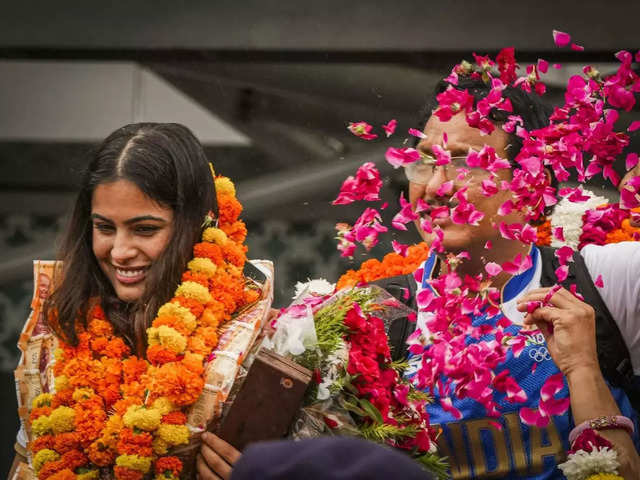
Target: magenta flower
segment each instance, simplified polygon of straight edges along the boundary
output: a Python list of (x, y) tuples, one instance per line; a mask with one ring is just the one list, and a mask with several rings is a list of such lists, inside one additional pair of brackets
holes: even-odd
[(507, 261), (501, 265), (503, 270), (508, 273), (512, 275), (516, 275), (522, 273), (532, 267), (532, 261), (530, 255), (517, 254), (513, 261)]
[(568, 262), (573, 261), (574, 250), (570, 247), (565, 245), (556, 250), (554, 254), (558, 259), (560, 265), (566, 265)]
[(373, 127), (366, 122), (362, 121), (361, 122), (349, 123), (348, 127), (347, 127), (350, 132), (355, 135), (365, 140), (371, 140), (377, 138), (378, 135), (371, 133)]
[(519, 67), (516, 61), (513, 47), (508, 47), (501, 50), (496, 57), (496, 61), (500, 75), (500, 80), (505, 84), (511, 84), (517, 77), (516, 71)]
[(351, 175), (344, 181), (338, 196), (331, 204), (334, 205), (349, 204), (357, 200), (374, 201), (380, 200), (379, 192), (382, 185), (379, 172), (372, 162), (365, 163), (357, 170), (355, 178)]
[(553, 228), (552, 229), (552, 233), (553, 237), (561, 242), (564, 242), (565, 240), (563, 229), (563, 227), (555, 227)]
[(409, 134), (416, 137), (421, 139), (426, 138), (426, 135), (422, 132), (416, 129), (412, 128), (411, 127), (408, 131)]
[(415, 220), (418, 218), (418, 215), (413, 211), (412, 206), (409, 202), (405, 200), (403, 191), (399, 198), (400, 207), (401, 207), (400, 211), (396, 214), (392, 220), (392, 226), (397, 229), (406, 231), (407, 229), (406, 224)]
[(567, 46), (570, 42), (571, 38), (569, 34), (561, 31), (553, 30), (552, 34), (553, 34), (554, 43), (559, 47), (563, 47)]
[(387, 138), (391, 136), (394, 133), (398, 123), (396, 119), (392, 119), (387, 123), (381, 126), (385, 132)]
[(389, 164), (390, 164), (395, 168), (403, 167), (412, 163), (419, 161), (421, 157), (420, 153), (416, 149), (407, 147), (399, 148), (389, 147), (385, 154), (385, 158)]
[(445, 122), (451, 119), (452, 116), (460, 112), (468, 113), (473, 109), (474, 97), (466, 90), (459, 90), (450, 85), (447, 90), (437, 95), (438, 106), (434, 113), (441, 121)]
[(391, 244), (394, 251), (396, 253), (402, 256), (402, 257), (406, 257), (407, 255), (408, 248), (409, 246), (396, 241), (397, 240), (392, 240)]

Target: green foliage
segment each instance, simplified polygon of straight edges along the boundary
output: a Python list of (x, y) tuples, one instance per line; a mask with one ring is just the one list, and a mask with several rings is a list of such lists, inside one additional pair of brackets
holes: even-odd
[(451, 478), (448, 472), (449, 466), (446, 457), (441, 457), (435, 454), (429, 453), (423, 454), (425, 455), (413, 458), (417, 461), (428, 471), (432, 473), (440, 480), (446, 480)]

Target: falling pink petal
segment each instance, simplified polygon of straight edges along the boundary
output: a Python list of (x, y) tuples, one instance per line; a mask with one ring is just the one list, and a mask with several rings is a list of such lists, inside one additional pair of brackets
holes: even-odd
[(400, 243), (394, 240), (392, 240), (392, 247), (394, 251), (395, 252), (403, 257), (406, 257), (408, 249), (408, 245)]
[(362, 121), (360, 122), (355, 122), (349, 123), (348, 127), (347, 127), (350, 132), (356, 136), (366, 140), (371, 140), (377, 138), (378, 134), (372, 134), (371, 131), (373, 127), (366, 122)]
[(418, 268), (414, 273), (414, 277), (415, 281), (421, 284), (422, 284), (422, 282), (424, 274), (424, 269), (422, 268)]
[(630, 191), (629, 187), (630, 181), (620, 192), (620, 207), (624, 209), (632, 209), (640, 206), (640, 196), (636, 193), (635, 189)]
[(448, 136), (446, 132), (443, 132), (443, 146), (446, 150), (448, 148), (447, 146), (448, 140)]
[(531, 314), (532, 313), (543, 306), (543, 302), (539, 301), (530, 301), (526, 303), (526, 308), (527, 314)]
[(580, 45), (573, 43), (572, 43), (570, 48), (574, 51), (584, 51), (584, 47)]
[(411, 205), (404, 197), (404, 192), (401, 192), (399, 199), (400, 207), (401, 207), (400, 211), (396, 214), (392, 220), (392, 225), (395, 229), (406, 231), (407, 229), (406, 224), (415, 220), (419, 217), (413, 210)]
[(627, 130), (630, 132), (636, 131), (636, 130), (640, 129), (640, 120), (638, 120), (631, 122), (631, 123)]
[(432, 301), (434, 300), (435, 296), (429, 288), (425, 288), (418, 293), (416, 297), (416, 301), (419, 308), (423, 310), (429, 307)]
[(492, 249), (492, 243), (489, 239), (488, 242), (487, 240), (484, 246), (485, 249)]
[(454, 183), (451, 179), (450, 181), (443, 182), (439, 187), (436, 192), (436, 196), (445, 196), (449, 194), (453, 189)]
[(540, 365), (536, 362), (534, 362), (531, 369), (531, 374), (533, 375), (537, 369), (537, 366)]
[(389, 164), (396, 168), (402, 167), (420, 160), (420, 153), (416, 149), (410, 148), (399, 148), (389, 147), (385, 154), (385, 158)]
[(564, 246), (554, 251), (554, 255), (558, 258), (560, 265), (566, 265), (569, 261), (573, 261), (574, 250), (568, 246)]
[(504, 271), (512, 275), (516, 275), (522, 273), (532, 267), (532, 260), (530, 256), (526, 255), (518, 254), (515, 258), (513, 262), (508, 261), (503, 263), (501, 266)]
[(594, 282), (594, 285), (599, 288), (604, 288), (604, 284), (601, 273), (599, 274)]
[(552, 230), (553, 237), (562, 242), (566, 241), (565, 240), (563, 229), (563, 227), (553, 227)]
[(380, 207), (381, 210), (385, 210), (389, 205), (389, 203), (388, 202), (384, 202)]
[(543, 428), (547, 426), (549, 422), (549, 417), (542, 414), (539, 409), (533, 409), (528, 407), (524, 407), (519, 410), (519, 414), (520, 418), (524, 424), (529, 425), (535, 426), (539, 428)]
[(489, 262), (485, 265), (485, 269), (490, 276), (493, 277), (497, 275), (502, 272), (502, 268), (501, 266), (494, 262)]
[(553, 30), (552, 35), (553, 33), (553, 38), (556, 46), (560, 47), (564, 47), (568, 45), (570, 43), (571, 39), (570, 35), (567, 33), (561, 31)]
[(493, 181), (489, 179), (484, 179), (486, 180), (482, 180), (481, 187), (481, 191), (483, 195), (488, 197), (494, 195), (498, 193), (498, 189), (494, 181)]
[(344, 182), (337, 198), (332, 203), (333, 205), (348, 204), (358, 200), (375, 201), (380, 199), (379, 194), (382, 183), (379, 172), (372, 162), (365, 162), (358, 170), (355, 177), (349, 176)]
[(627, 155), (626, 158), (625, 164), (626, 170), (630, 170), (635, 167), (638, 163), (639, 159), (638, 153), (632, 152)]
[(415, 209), (415, 213), (421, 213), (429, 210), (430, 209), (430, 205), (425, 202), (423, 198), (418, 198), (416, 202)]
[(441, 397), (440, 400), (440, 404), (443, 410), (450, 413), (455, 419), (459, 419), (463, 417), (461, 413), (458, 409), (453, 406), (452, 401), (450, 397)]
[(409, 134), (416, 137), (421, 139), (426, 138), (426, 135), (422, 132), (416, 129), (412, 128), (411, 127), (408, 131)]
[(543, 73), (547, 73), (549, 64), (546, 60), (542, 59), (538, 59), (537, 64), (537, 70)]
[(396, 119), (392, 119), (386, 124), (382, 125), (382, 127), (386, 134), (386, 138), (390, 136), (394, 133), (398, 123)]
[(561, 69), (562, 67), (562, 65), (558, 63), (555, 63), (552, 65), (554, 69)]
[(568, 265), (564, 265), (559, 267), (555, 270), (555, 274), (557, 278), (558, 282), (563, 283), (561, 282), (565, 281), (568, 275), (569, 269)]

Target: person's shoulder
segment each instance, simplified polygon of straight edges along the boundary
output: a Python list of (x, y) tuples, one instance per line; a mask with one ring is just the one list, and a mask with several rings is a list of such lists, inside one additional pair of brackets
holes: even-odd
[(590, 258), (627, 258), (625, 259), (640, 257), (640, 242), (634, 241), (626, 241), (624, 242), (615, 243), (604, 245), (598, 245), (590, 244), (583, 247), (580, 251), (581, 254), (585, 259)]

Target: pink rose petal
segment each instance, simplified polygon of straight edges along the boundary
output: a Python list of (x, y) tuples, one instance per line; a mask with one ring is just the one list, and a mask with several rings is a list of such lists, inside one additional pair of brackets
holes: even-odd
[(383, 125), (382, 124), (382, 128), (385, 130), (386, 136), (387, 138), (393, 134), (394, 133), (398, 123), (396, 119), (392, 119), (387, 123)]
[(594, 285), (599, 288), (603, 288), (604, 286), (603, 280), (601, 274), (599, 274), (594, 282)]
[(567, 33), (561, 31), (553, 30), (552, 35), (553, 33), (553, 38), (556, 46), (560, 47), (564, 47), (568, 45), (570, 43), (571, 39), (570, 35)]
[(627, 130), (630, 132), (636, 131), (636, 130), (640, 129), (640, 120), (635, 120), (634, 122), (633, 120)]

